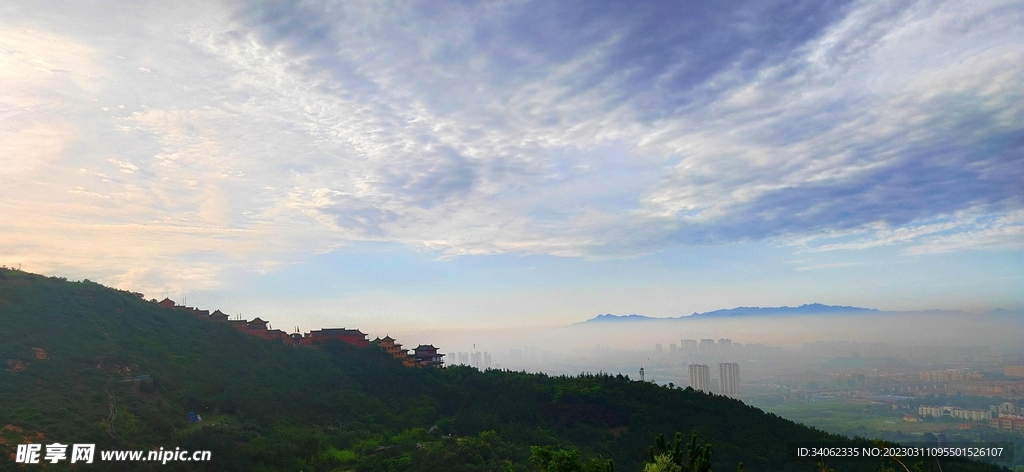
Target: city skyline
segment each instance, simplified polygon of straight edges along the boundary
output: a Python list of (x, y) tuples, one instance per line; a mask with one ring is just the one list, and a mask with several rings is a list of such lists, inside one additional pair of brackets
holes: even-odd
[(172, 4), (13, 2), (0, 6), (0, 216), (0, 264), (43, 274), (83, 279), (233, 314), (272, 319), (277, 326), (350, 326), (380, 334), (443, 329), (503, 329), (562, 326), (607, 313), (670, 317), (742, 306), (844, 305), (897, 311), (1022, 309), (1024, 273), (1024, 89), (1024, 8), (1018, 3), (936, 1), (885, 3), (859, 1), (793, 5), (751, 0), (728, 6), (655, 3), (552, 4), (541, 2), (454, 4), (178, 2)]

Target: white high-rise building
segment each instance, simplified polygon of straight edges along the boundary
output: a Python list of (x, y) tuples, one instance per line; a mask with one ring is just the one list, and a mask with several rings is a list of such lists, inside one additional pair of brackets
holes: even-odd
[(689, 372), (690, 386), (695, 390), (705, 392), (709, 392), (711, 383), (710, 378), (710, 368), (706, 365), (700, 364), (698, 365), (689, 365)]
[(740, 376), (739, 375), (739, 366), (735, 363), (719, 363), (719, 393), (725, 395), (736, 395), (739, 391)]

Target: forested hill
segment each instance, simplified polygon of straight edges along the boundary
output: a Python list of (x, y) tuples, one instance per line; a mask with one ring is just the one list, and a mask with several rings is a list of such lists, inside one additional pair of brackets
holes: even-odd
[[(838, 439), (726, 398), (632, 381), (623, 376), (591, 375), (570, 378), (499, 371), (480, 372), (469, 368), (408, 369), (376, 347), (357, 349), (341, 343), (318, 347), (286, 345), (249, 336), (225, 326), (160, 307), (137, 294), (111, 289), (89, 281), (76, 282), (2, 269), (0, 279), (0, 470), (26, 470), (12, 462), (17, 443), (96, 443), (99, 450), (169, 448), (212, 451), (212, 462), (153, 464), (96, 463), (87, 470), (509, 470), (539, 470), (530, 459), (530, 445), (578, 451), (583, 458), (613, 458), (616, 471), (639, 471), (656, 434), (694, 433), (712, 445), (714, 470), (731, 471), (742, 461), (747, 471), (814, 470), (814, 463), (786, 462), (787, 442)], [(962, 466), (950, 470), (997, 470), (986, 466)], [(201, 422), (190, 422), (190, 411), (202, 416)], [(65, 470), (66, 462), (47, 470)]]

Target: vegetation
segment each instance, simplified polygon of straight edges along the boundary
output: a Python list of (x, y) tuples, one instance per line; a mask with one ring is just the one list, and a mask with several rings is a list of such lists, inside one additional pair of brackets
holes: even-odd
[[(110, 289), (88, 281), (75, 282), (0, 269), (0, 457), (9, 457), (21, 443), (96, 443), (99, 450), (169, 448), (212, 451), (213, 462), (200, 469), (190, 463), (133, 464), (133, 470), (355, 470), (366, 471), (581, 470), (684, 470), (688, 472), (735, 469), (741, 461), (748, 470), (814, 470), (814, 464), (788, 461), (788, 443), (802, 441), (850, 441), (769, 414), (729, 398), (635, 381), (621, 375), (597, 374), (562, 377), (460, 367), (441, 369), (408, 369), (376, 347), (360, 349), (341, 343), (315, 347), (287, 345), (251, 337), (228, 327), (157, 306), (134, 293)], [(666, 444), (663, 436), (649, 452), (650, 439), (680, 431), (701, 437), (690, 442), (683, 463), (677, 435), (674, 445)], [(997, 470), (984, 464), (950, 463), (943, 470)], [(92, 470), (122, 470), (125, 464), (97, 463)], [(856, 464), (836, 464), (840, 470), (878, 470), (876, 463), (865, 469)], [(19, 469), (10, 461), (3, 461), (0, 469)], [(190, 422), (190, 411), (202, 417), (200, 422)], [(48, 468), (60, 471), (66, 462)]]

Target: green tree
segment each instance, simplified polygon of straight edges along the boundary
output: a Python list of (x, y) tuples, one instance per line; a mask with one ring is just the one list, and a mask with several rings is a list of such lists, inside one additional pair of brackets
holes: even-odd
[(671, 447), (667, 442), (663, 433), (656, 438), (655, 446), (649, 447), (649, 457), (648, 464), (658, 464), (658, 458), (663, 456), (670, 463), (676, 465), (679, 469), (665, 469), (669, 470), (679, 470), (683, 472), (711, 472), (711, 445), (706, 443), (698, 445), (696, 433), (692, 437), (686, 448), (686, 454), (682, 454), (682, 434), (677, 432)]
[(655, 461), (645, 464), (643, 472), (682, 472), (682, 468), (673, 462), (672, 457), (666, 454), (660, 454), (655, 457)]
[(539, 467), (541, 472), (614, 472), (614, 466), (611, 460), (600, 458), (595, 458), (585, 462), (576, 449), (571, 450), (559, 449), (552, 446), (531, 446), (531, 454), (530, 461)]

